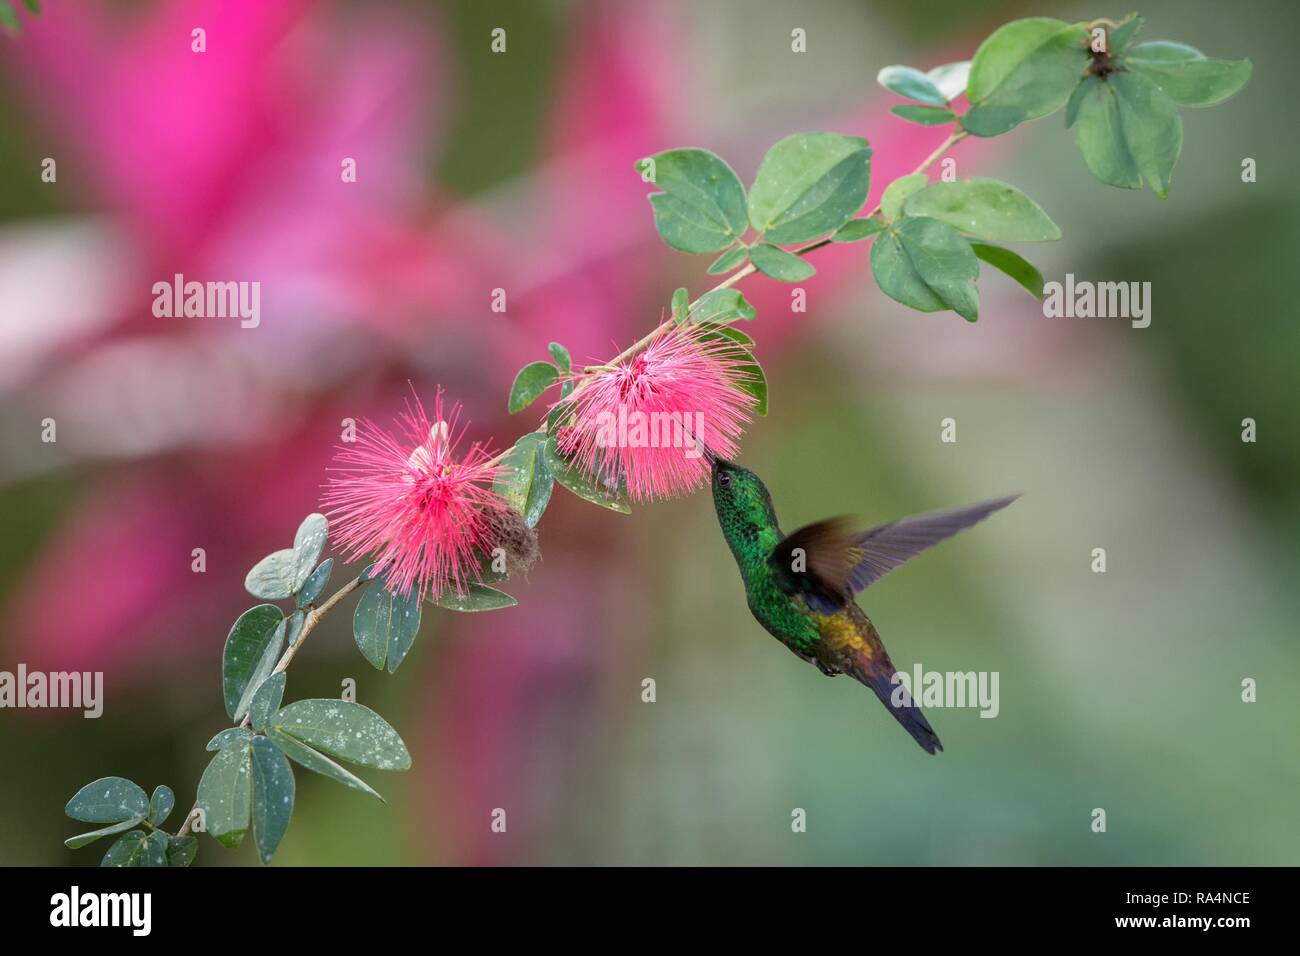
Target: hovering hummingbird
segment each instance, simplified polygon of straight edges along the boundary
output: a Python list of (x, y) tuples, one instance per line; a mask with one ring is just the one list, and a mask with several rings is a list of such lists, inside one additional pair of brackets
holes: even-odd
[(827, 677), (846, 673), (872, 689), (893, 716), (930, 755), (943, 749), (935, 732), (904, 686), (895, 683), (895, 669), (872, 622), (856, 603), (853, 595), (931, 547), (1013, 502), (1019, 495), (1004, 497), (958, 509), (905, 518), (863, 531), (852, 530), (848, 519), (836, 518), (807, 525), (786, 536), (780, 531), (769, 492), (754, 472), (712, 455), (712, 493), (721, 528), (742, 574), (749, 608), (760, 624), (800, 658), (817, 666)]

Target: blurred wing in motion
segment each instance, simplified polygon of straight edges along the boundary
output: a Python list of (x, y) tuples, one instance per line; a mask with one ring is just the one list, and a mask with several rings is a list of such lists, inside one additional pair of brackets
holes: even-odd
[(847, 604), (852, 596), (934, 545), (975, 524), (1014, 501), (1020, 495), (1012, 495), (956, 509), (908, 517), (856, 533), (847, 530), (845, 519), (837, 518), (808, 525), (793, 532), (777, 545), (769, 560), (778, 581), (787, 593), (803, 595), (812, 608), (822, 613), (831, 613)]

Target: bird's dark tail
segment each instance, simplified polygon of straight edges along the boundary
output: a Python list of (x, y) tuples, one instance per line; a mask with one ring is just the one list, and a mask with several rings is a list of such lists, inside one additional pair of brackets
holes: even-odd
[(891, 667), (872, 673), (855, 669), (850, 672), (855, 678), (872, 689), (888, 710), (926, 752), (933, 754), (944, 751), (941, 742), (920, 708), (913, 700), (905, 685), (893, 680), (894, 673)]

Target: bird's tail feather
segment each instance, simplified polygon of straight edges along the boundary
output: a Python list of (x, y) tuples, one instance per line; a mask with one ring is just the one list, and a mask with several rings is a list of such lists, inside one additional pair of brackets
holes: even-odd
[(886, 657), (883, 668), (876, 662), (876, 666), (852, 667), (848, 671), (853, 677), (872, 689), (887, 709), (928, 754), (944, 751), (941, 742), (918, 705), (913, 700), (906, 686), (894, 680), (895, 671)]

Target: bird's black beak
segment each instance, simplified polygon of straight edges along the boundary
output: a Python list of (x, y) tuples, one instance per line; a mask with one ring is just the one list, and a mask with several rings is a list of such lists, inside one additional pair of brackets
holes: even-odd
[(720, 460), (716, 454), (707, 446), (700, 442), (701, 456), (708, 462), (712, 469), (716, 472), (717, 467)]

